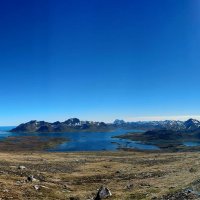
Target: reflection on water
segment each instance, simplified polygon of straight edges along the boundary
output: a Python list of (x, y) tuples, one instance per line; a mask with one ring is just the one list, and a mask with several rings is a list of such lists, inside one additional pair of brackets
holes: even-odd
[[(93, 132), (85, 132), (63, 133), (33, 133), (35, 134), (29, 133), (15, 133), (5, 132), (13, 127), (0, 127), (0, 139), (3, 139), (9, 136), (22, 136), (33, 135), (43, 137), (47, 136), (50, 137), (60, 137), (69, 139), (70, 141), (59, 145), (51, 149), (48, 150), (51, 151), (58, 151), (62, 152), (69, 151), (93, 151), (112, 150), (116, 150), (119, 148), (135, 148), (145, 150), (157, 150), (160, 149), (156, 146), (152, 145), (148, 145), (137, 142), (124, 139), (112, 138), (114, 136), (120, 135), (125, 133), (128, 131), (124, 130), (118, 130), (111, 132), (97, 132), (99, 133)], [(140, 132), (137, 130), (131, 130), (131, 132)]]
[(200, 142), (193, 142), (187, 141), (189, 142), (184, 142), (183, 144), (184, 146), (191, 147), (200, 146)]

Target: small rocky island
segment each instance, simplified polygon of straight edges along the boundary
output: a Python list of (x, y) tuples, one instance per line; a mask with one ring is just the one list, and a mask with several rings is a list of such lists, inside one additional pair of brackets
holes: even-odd
[(154, 129), (146, 131), (142, 133), (138, 133), (132, 132), (122, 135), (118, 136), (115, 138), (128, 139), (133, 141), (137, 141), (146, 144), (154, 145), (158, 146), (161, 150), (166, 151), (198, 151), (200, 150), (200, 146), (199, 145), (195, 146), (185, 146), (184, 143), (189, 141), (190, 142), (195, 142), (200, 143), (200, 123), (198, 120), (190, 119), (182, 123), (180, 123), (180, 127), (176, 126), (170, 128), (160, 129)]

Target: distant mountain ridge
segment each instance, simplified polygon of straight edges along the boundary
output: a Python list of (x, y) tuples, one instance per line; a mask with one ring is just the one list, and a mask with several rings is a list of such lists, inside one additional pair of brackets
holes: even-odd
[(134, 129), (144, 129), (148, 130), (159, 129), (176, 130), (174, 131), (181, 130), (186, 130), (191, 131), (195, 130), (200, 129), (200, 121), (199, 121), (195, 119), (189, 119), (186, 121), (173, 120), (157, 121), (147, 121), (129, 122), (125, 122), (122, 120), (115, 120), (113, 124), (117, 127), (126, 127)]
[(81, 121), (77, 118), (71, 118), (63, 122), (59, 122), (59, 121), (53, 123), (49, 123), (49, 122), (33, 120), (29, 122), (21, 124), (15, 128), (10, 131), (13, 132), (64, 132), (83, 131), (101, 131), (108, 130), (108, 126), (106, 123), (102, 122), (85, 121)]
[(200, 121), (199, 121), (195, 119), (190, 119), (186, 121), (167, 120), (163, 121), (146, 121), (130, 122), (126, 122), (123, 120), (116, 119), (113, 123), (96, 122), (90, 121), (82, 121), (77, 118), (71, 118), (63, 122), (59, 122), (59, 121), (52, 123), (41, 121), (33, 120), (29, 122), (21, 124), (15, 128), (10, 131), (13, 132), (65, 132), (86, 131), (95, 132), (108, 131), (118, 129), (130, 129), (157, 130), (162, 129), (178, 131), (184, 130), (185, 131), (191, 131), (200, 130)]

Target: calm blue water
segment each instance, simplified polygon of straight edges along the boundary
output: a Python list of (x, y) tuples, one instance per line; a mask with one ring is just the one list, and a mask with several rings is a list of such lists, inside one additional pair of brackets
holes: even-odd
[(189, 142), (184, 142), (183, 145), (190, 147), (200, 146), (200, 142), (193, 142), (187, 141)]
[[(114, 136), (120, 135), (125, 133), (128, 131), (124, 130), (119, 130), (111, 132), (102, 132), (96, 133), (86, 132), (64, 133), (36, 133), (32, 134), (28, 133), (14, 133), (6, 132), (14, 127), (0, 127), (0, 140), (4, 139), (9, 136), (28, 136), (33, 135), (37, 136), (46, 137), (46, 136), (56, 138), (54, 137), (59, 137), (66, 138), (70, 140), (69, 142), (66, 142), (55, 147), (56, 148), (49, 149), (49, 151), (58, 151), (62, 152), (71, 151), (96, 151), (109, 150), (113, 151), (118, 149), (119, 148), (133, 148), (145, 150), (156, 150), (160, 149), (156, 146), (152, 145), (148, 145), (137, 142), (132, 141), (123, 139), (111, 138)], [(138, 132), (138, 130), (130, 130), (133, 132)]]

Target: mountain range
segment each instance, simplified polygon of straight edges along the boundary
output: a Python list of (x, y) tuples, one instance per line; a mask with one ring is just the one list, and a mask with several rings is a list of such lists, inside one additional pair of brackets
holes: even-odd
[(199, 121), (195, 119), (189, 119), (186, 121), (166, 120), (164, 121), (148, 121), (130, 122), (126, 122), (122, 120), (115, 120), (113, 124), (117, 127), (122, 127), (134, 129), (141, 129), (150, 130), (157, 129), (161, 129), (176, 130), (174, 131), (180, 130), (184, 130), (191, 131), (195, 130), (200, 129), (200, 121)]
[(49, 122), (33, 120), (29, 122), (21, 124), (15, 128), (10, 131), (12, 132), (66, 132), (85, 131), (91, 131), (89, 132), (96, 131), (107, 131), (109, 128), (107, 124), (103, 122), (83, 121), (81, 121), (77, 118), (71, 118), (63, 122), (61, 122), (57, 121), (53, 123), (49, 123)]
[(164, 129), (178, 131), (193, 131), (200, 130), (200, 121), (199, 121), (195, 119), (190, 119), (186, 121), (167, 120), (163, 121), (146, 121), (130, 122), (126, 122), (123, 120), (116, 119), (113, 123), (96, 122), (92, 121), (82, 121), (77, 118), (71, 118), (63, 122), (59, 122), (59, 121), (52, 123), (41, 121), (33, 120), (29, 122), (21, 124), (15, 128), (10, 131), (13, 132), (72, 132), (81, 131), (96, 132), (109, 131), (119, 129), (126, 129), (130, 130), (132, 129), (153, 130), (157, 130)]

